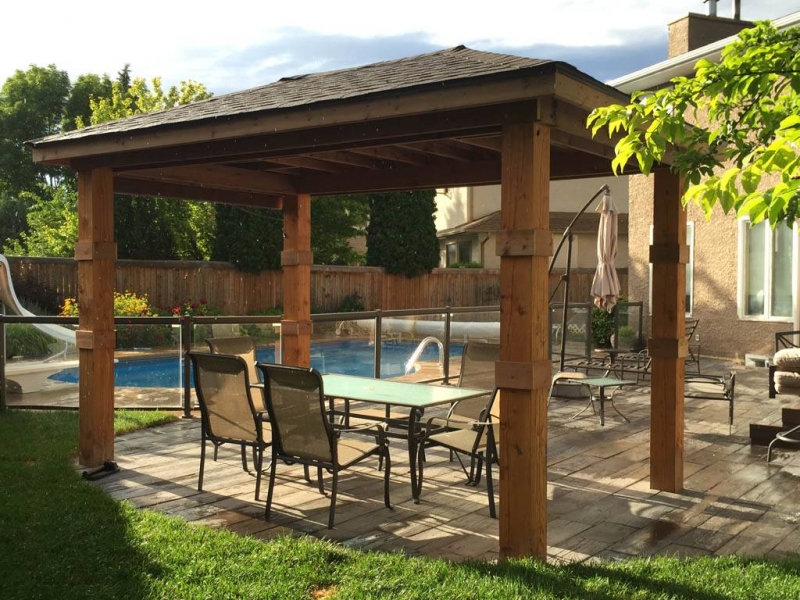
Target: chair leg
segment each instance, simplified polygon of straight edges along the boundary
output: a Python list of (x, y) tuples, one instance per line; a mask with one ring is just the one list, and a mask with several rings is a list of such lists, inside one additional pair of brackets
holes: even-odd
[(481, 456), (478, 456), (476, 459), (477, 465), (475, 477), (473, 481), (473, 485), (475, 486), (479, 485), (481, 478), (482, 474), (483, 460)]
[(322, 495), (326, 495), (325, 492), (323, 484), (323, 472), (322, 467), (317, 467), (318, 487), (319, 491)]
[(777, 441), (777, 439), (773, 439), (768, 446), (767, 462), (770, 463), (772, 458), (772, 454), (773, 446)]
[[(418, 502), (421, 496), (421, 492), (423, 480), (424, 466), (424, 461), (422, 460), (423, 452), (423, 442), (420, 443), (417, 454), (417, 496), (416, 501)], [(410, 459), (413, 457), (409, 457)], [(412, 484), (414, 483), (412, 480)]]
[(249, 470), (247, 460), (246, 445), (242, 444), (241, 447), (241, 454), (242, 466), (244, 471), (249, 473)]
[(303, 465), (304, 475), (304, 479), (309, 483), (311, 483), (311, 480), (309, 470), (309, 466), (306, 464)]
[(215, 462), (217, 461), (218, 453), (218, 449), (221, 444), (217, 442), (213, 442), (214, 446), (214, 450), (213, 461)]
[(496, 510), (494, 496), (492, 474), (491, 466), (493, 461), (493, 457), (487, 445), (486, 468), (487, 492), (488, 495), (490, 518), (496, 518)]
[(267, 499), (265, 507), (265, 520), (269, 520), (271, 511), (271, 506), (273, 495), (277, 462), (278, 462), (276, 458), (274, 451), (270, 467), (270, 474), (268, 488), (268, 492)]
[(253, 446), (253, 450), (255, 454), (254, 462), (256, 470), (256, 480), (255, 495), (254, 500), (258, 501), (260, 493), (260, 489), (262, 476), (263, 460), (263, 447), (260, 446), (258, 447)]
[(387, 508), (393, 509), (390, 500), (390, 486), (391, 464), (391, 460), (388, 446), (385, 446), (381, 455), (381, 459), (385, 458), (384, 473), (384, 503)]
[(329, 517), (328, 529), (332, 529), (334, 525), (335, 511), (335, 507), (337, 491), (338, 477), (338, 470), (334, 465), (333, 474), (331, 492), (331, 501)]
[(204, 472), (204, 466), (206, 450), (206, 440), (204, 432), (201, 438), (201, 448), (200, 467), (198, 479), (198, 491), (202, 491)]

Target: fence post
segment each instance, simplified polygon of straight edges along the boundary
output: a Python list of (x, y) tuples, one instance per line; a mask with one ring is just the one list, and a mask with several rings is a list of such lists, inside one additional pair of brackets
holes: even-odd
[(451, 306), (446, 306), (444, 341), (443, 363), (444, 385), (449, 385), (450, 350), (451, 334)]
[(191, 350), (191, 340), (193, 328), (193, 320), (191, 316), (185, 315), (180, 318), (181, 345), (182, 347), (183, 369), (183, 418), (188, 419), (192, 418), (191, 393), (191, 364), (188, 354)]
[(378, 379), (381, 378), (381, 371), (382, 321), (382, 314), (381, 309), (377, 309), (375, 319), (374, 342), (374, 378)]

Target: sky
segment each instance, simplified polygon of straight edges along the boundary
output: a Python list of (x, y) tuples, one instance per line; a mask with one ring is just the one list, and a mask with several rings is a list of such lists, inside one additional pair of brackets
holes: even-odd
[[(489, 0), (372, 2), (291, 0), (287, 1), (199, 0), (192, 2), (173, 0), (122, 2), (29, 0), (4, 3), (0, 20), (0, 83), (19, 69), (50, 64), (68, 72), (72, 80), (84, 73), (107, 73), (113, 77), (128, 62), (134, 77), (161, 77), (168, 86), (190, 78), (200, 82), (216, 95), (269, 83), (282, 77), (355, 66), (433, 51), (462, 44), (476, 49), (564, 61), (601, 80), (609, 80), (666, 59), (667, 25), (691, 12), (706, 14), (709, 6), (700, 0)], [(772, 19), (800, 10), (800, 0), (741, 0), (743, 20)], [(718, 16), (731, 16), (732, 0), (719, 1)]]

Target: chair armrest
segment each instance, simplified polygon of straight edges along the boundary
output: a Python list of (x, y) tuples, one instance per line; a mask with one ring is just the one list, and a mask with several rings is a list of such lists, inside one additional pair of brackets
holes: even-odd
[(334, 428), (337, 437), (340, 437), (341, 433), (359, 432), (363, 432), (371, 429), (375, 429), (379, 444), (384, 445), (386, 440), (385, 435), (385, 429), (382, 423), (370, 423), (352, 427), (340, 428)]

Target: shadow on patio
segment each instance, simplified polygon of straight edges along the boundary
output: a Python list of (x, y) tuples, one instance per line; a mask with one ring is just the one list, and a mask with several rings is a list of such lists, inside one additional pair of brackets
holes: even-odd
[[(548, 455), (548, 559), (554, 563), (664, 554), (681, 556), (711, 554), (767, 554), (779, 557), (800, 550), (800, 500), (796, 493), (800, 471), (800, 454), (782, 453), (772, 465), (765, 464), (765, 448), (749, 446), (748, 423), (774, 423), (780, 419), (781, 401), (766, 399), (764, 370), (740, 369), (733, 435), (727, 433), (727, 404), (694, 400), (686, 402), (685, 491), (679, 495), (649, 489), (649, 397), (646, 388), (634, 388), (617, 397), (618, 408), (631, 419), (630, 425), (611, 412), (603, 428), (589, 410), (577, 419), (570, 418), (581, 406), (571, 402), (555, 400), (550, 409)], [(301, 468), (282, 465), (278, 470), (272, 521), (263, 521), (265, 488), (258, 502), (253, 499), (254, 478), (242, 471), (237, 447), (221, 447), (218, 463), (207, 461), (204, 493), (196, 490), (199, 455), (199, 419), (194, 419), (120, 437), (116, 445), (121, 472), (100, 483), (112, 497), (129, 501), (137, 506), (180, 516), (190, 522), (219, 527), (260, 538), (306, 533), (362, 549), (396, 551), (461, 560), (469, 558), (492, 560), (498, 557), (498, 521), (489, 518), (483, 481), (478, 489), (464, 485), (464, 475), (442, 450), (429, 450), (421, 504), (412, 503), (405, 444), (393, 442), (392, 512), (382, 505), (382, 476), (369, 464), (341, 474), (335, 530), (326, 529), (329, 499), (320, 495), (315, 484), (303, 481)]]

